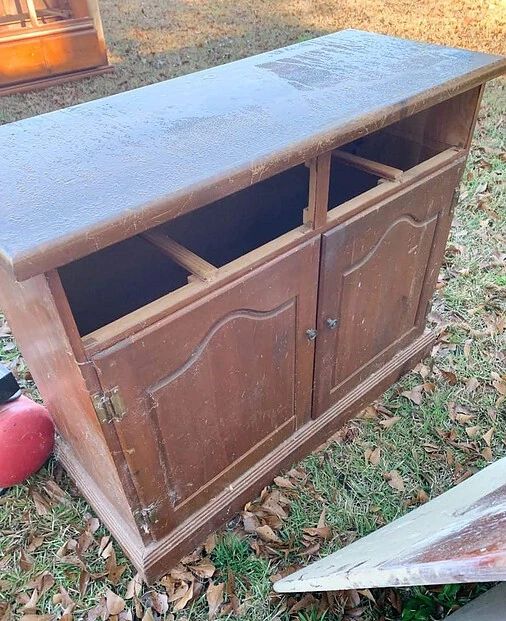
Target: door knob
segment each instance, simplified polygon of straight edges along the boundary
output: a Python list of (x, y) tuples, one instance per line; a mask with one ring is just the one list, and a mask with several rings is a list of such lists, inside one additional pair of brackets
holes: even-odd
[(308, 340), (313, 341), (316, 339), (317, 334), (317, 330), (313, 329), (310, 329), (306, 330), (306, 335), (308, 339)]
[(337, 328), (339, 322), (338, 319), (328, 318), (326, 321), (326, 323), (329, 329), (333, 329)]

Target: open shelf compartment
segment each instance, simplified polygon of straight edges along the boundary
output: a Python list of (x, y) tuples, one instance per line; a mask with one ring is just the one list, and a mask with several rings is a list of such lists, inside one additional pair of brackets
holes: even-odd
[[(247, 265), (249, 253), (303, 226), (304, 212), (308, 205), (309, 185), (309, 169), (304, 165), (299, 165), (180, 217), (165, 224), (76, 261), (59, 269), (60, 278), (80, 334), (84, 336), (164, 296), (195, 282), (205, 283), (214, 279), (220, 268), (240, 258)], [(283, 240), (279, 240), (279, 246), (283, 247)]]

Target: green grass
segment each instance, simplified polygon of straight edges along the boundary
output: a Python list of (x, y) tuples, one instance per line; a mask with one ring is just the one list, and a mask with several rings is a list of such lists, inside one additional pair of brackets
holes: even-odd
[[(316, 557), (304, 556), (304, 528), (316, 526), (323, 508), (333, 535), (321, 545), (317, 555), (325, 555), (409, 511), (421, 489), (431, 498), (447, 490), (467, 472), (474, 472), (488, 463), (482, 453), (487, 446), (482, 436), (493, 426), (492, 459), (506, 456), (506, 426), (505, 403), (492, 385), (494, 374), (505, 373), (505, 332), (500, 320), (506, 313), (506, 272), (502, 253), (506, 252), (506, 161), (504, 155), (504, 83), (495, 82), (487, 89), (475, 141), (464, 178), (460, 200), (440, 281), (442, 286), (434, 298), (434, 311), (446, 325), (431, 359), (425, 361), (424, 378), (416, 371), (409, 374), (379, 400), (399, 421), (389, 430), (380, 425), (380, 418), (353, 420), (342, 434), (296, 467), (308, 477), (290, 496), (290, 513), (278, 534), (287, 546), (264, 557), (254, 554), (255, 538), (233, 525), (221, 532), (210, 557), (216, 568), (214, 583), (225, 582), (233, 574), (244, 621), (338, 621), (343, 618), (340, 604), (326, 612), (318, 611), (318, 604), (290, 615), (288, 611), (298, 599), (274, 596), (270, 576), (292, 565), (304, 564)], [(50, 571), (55, 583), (39, 598), (37, 613), (61, 615), (62, 607), (55, 597), (63, 585), (75, 602), (74, 619), (86, 618), (86, 612), (99, 602), (107, 587), (124, 597), (133, 571), (117, 547), (117, 562), (128, 566), (118, 585), (113, 585), (105, 575), (106, 561), (99, 553), (100, 540), (108, 534), (102, 526), (94, 535), (94, 541), (81, 558), (92, 575), (86, 595), (81, 596), (78, 588), (81, 569), (71, 553), (62, 561), (57, 554), (64, 544), (80, 539), (92, 511), (53, 462), (30, 481), (10, 490), (0, 501), (0, 614), (9, 605), (15, 618), (21, 617), (21, 607), (33, 590), (32, 581), (44, 571)], [(398, 594), (406, 604), (403, 619), (418, 619), (407, 615), (413, 605), (423, 612), (442, 605), (444, 612), (477, 592), (464, 588), (398, 590)], [(64, 501), (49, 508), (47, 516), (37, 514), (31, 492), (43, 490), (44, 482), (55, 476), (69, 496)], [(11, 337), (2, 331), (0, 318), (0, 358), (14, 367), (29, 392), (38, 397), (28, 372)], [(362, 620), (371, 621), (401, 619), (389, 601), (389, 591), (376, 591), (376, 605), (362, 597)], [(470, 449), (465, 426), (450, 418), (452, 403), (467, 408), (480, 430)], [(204, 595), (174, 617), (179, 621), (202, 621), (208, 618)], [(400, 393), (424, 382), (434, 383), (434, 392), (424, 394), (422, 403), (417, 406)], [(32, 553), (33, 567), (24, 570), (20, 563), (21, 552), (38, 536), (44, 539)], [(404, 480), (405, 490), (399, 493), (386, 482), (384, 473), (397, 470)], [(382, 456), (377, 466), (366, 462), (365, 451), (379, 446)], [(470, 378), (477, 378), (479, 386), (472, 393), (465, 389)], [(448, 382), (440, 370), (453, 371), (456, 383)], [(458, 446), (449, 446), (445, 434), (453, 433)], [(153, 588), (163, 594), (162, 585)]]

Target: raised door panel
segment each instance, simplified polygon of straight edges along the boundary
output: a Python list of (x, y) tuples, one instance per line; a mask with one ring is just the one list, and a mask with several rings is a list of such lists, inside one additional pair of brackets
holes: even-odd
[(463, 165), (461, 160), (421, 181), (331, 230), (323, 235), (316, 354), (314, 416), (320, 415), (366, 379), (423, 332), (427, 307), (442, 259), (451, 219), (454, 190)]
[(147, 526), (156, 539), (217, 494), (310, 418), (314, 346), (304, 333), (315, 325), (319, 253), (319, 240), (314, 239), (228, 286), (138, 332), (94, 358), (104, 390), (114, 391), (124, 413), (114, 424)]

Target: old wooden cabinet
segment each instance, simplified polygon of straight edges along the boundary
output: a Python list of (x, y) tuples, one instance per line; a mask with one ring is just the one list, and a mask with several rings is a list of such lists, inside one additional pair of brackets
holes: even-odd
[(147, 580), (155, 579), (250, 499), (283, 468), (312, 449), (425, 355), (434, 341), (424, 324), (448, 235), (457, 188), (467, 154), (484, 82), (501, 73), (506, 63), (499, 57), (423, 44), (357, 31), (345, 31), (281, 50), (0, 128), (2, 226), (0, 230), (0, 302), (59, 430), (58, 455), (82, 491)]

